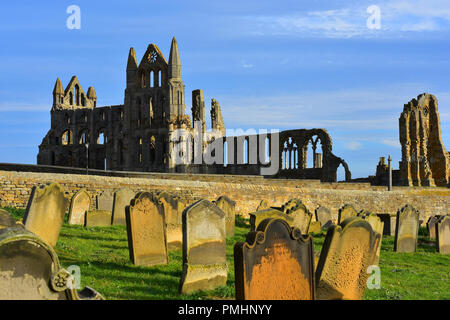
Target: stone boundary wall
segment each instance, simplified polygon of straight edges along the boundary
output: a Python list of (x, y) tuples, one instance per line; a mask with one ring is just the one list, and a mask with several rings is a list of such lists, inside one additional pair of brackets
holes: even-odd
[(321, 183), (316, 181), (292, 180), (251, 179), (246, 182), (232, 182), (216, 177), (218, 181), (194, 181), (195, 176), (185, 175), (178, 175), (179, 179), (110, 177), (101, 176), (70, 174), (0, 171), (0, 206), (25, 208), (33, 186), (54, 182), (60, 183), (69, 199), (74, 193), (84, 187), (91, 196), (93, 206), (95, 204), (94, 197), (104, 190), (114, 191), (126, 186), (135, 191), (164, 191), (178, 195), (189, 204), (201, 199), (215, 200), (222, 195), (226, 195), (236, 202), (236, 210), (238, 214), (248, 217), (249, 213), (255, 211), (261, 200), (265, 199), (273, 206), (278, 206), (293, 198), (300, 198), (311, 212), (320, 205), (328, 207), (336, 217), (339, 208), (346, 204), (352, 204), (358, 211), (363, 209), (376, 213), (386, 213), (395, 214), (397, 210), (407, 204), (411, 204), (421, 212), (421, 219), (425, 220), (432, 215), (441, 215), (450, 213), (450, 188), (424, 188), (394, 187), (392, 192), (387, 192), (385, 187), (371, 187), (366, 184), (340, 183)]

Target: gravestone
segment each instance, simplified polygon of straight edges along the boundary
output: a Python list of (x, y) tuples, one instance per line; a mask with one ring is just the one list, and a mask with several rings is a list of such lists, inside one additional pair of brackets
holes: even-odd
[(145, 192), (143, 193), (138, 193), (126, 208), (127, 230), (128, 244), (130, 256), (130, 260), (136, 265), (142, 266), (163, 265), (168, 264), (168, 251), (166, 233), (166, 226), (164, 214), (164, 210), (156, 195)]
[(419, 213), (416, 209), (409, 205), (407, 205), (397, 212), (396, 227), (394, 247), (394, 251), (399, 252), (415, 252), (417, 247), (417, 243), (419, 228)]
[(302, 236), (300, 229), (291, 227), (282, 219), (267, 219), (259, 224), (257, 231), (250, 232), (247, 236), (247, 241), (236, 243), (234, 249), (235, 276), (236, 300), (314, 300), (315, 295), (314, 278), (314, 250), (312, 237)]
[[(393, 235), (396, 233), (391, 233), (391, 215), (389, 214), (377, 214), (377, 215), (383, 224), (383, 235), (389, 235), (387, 236)], [(394, 232), (395, 230), (395, 220), (394, 222)]]
[(33, 233), (19, 226), (8, 228), (0, 229), (0, 300), (103, 300), (102, 296), (94, 290), (88, 287), (79, 292), (75, 288), (74, 279), (69, 272), (61, 267), (56, 253), (49, 244)]
[(64, 193), (58, 183), (53, 183), (49, 185), (43, 185), (39, 187), (33, 187), (28, 203), (25, 215), (23, 221), (25, 228), (37, 235), (52, 246), (56, 245), (63, 222), (66, 211), (69, 204), (69, 200), (65, 198)]
[(269, 208), (261, 211), (253, 212), (255, 213), (250, 213), (250, 224), (251, 228), (250, 229), (251, 231), (255, 231), (260, 223), (263, 221), (267, 219), (281, 219), (285, 221), (291, 226), (293, 225), (294, 221), (293, 217), (284, 213), (281, 211), (277, 209), (273, 208)]
[(450, 215), (445, 215), (447, 216), (442, 216), (437, 222), (435, 225), (436, 239), (436, 243), (437, 251), (441, 254), (450, 254)]
[(169, 250), (178, 250), (182, 248), (182, 213), (184, 209), (185, 205), (179, 198), (169, 194), (165, 192), (161, 192), (163, 193), (158, 194), (158, 198), (162, 205), (163, 206), (166, 224), (166, 233), (168, 245)]
[(328, 208), (321, 206), (319, 206), (315, 211), (315, 213), (316, 221), (320, 221), (322, 228), (327, 228), (333, 224), (332, 221), (332, 217), (331, 212)]
[(111, 226), (111, 211), (103, 210), (91, 210), (93, 211), (88, 211), (85, 213), (85, 217), (84, 226), (87, 227), (104, 227)]
[(314, 221), (309, 224), (308, 233), (309, 234), (317, 234), (321, 233), (322, 229), (321, 222), (319, 221)]
[(112, 193), (109, 191), (105, 191), (98, 195), (97, 194), (96, 201), (96, 209), (99, 210), (108, 211), (112, 212), (113, 208), (113, 204), (114, 198), (113, 193)]
[(126, 226), (126, 219), (125, 210), (126, 206), (130, 205), (131, 200), (135, 197), (136, 193), (126, 187), (119, 190), (114, 193), (113, 201), (112, 218), (111, 225), (119, 225)]
[(357, 212), (353, 206), (348, 204), (346, 204), (341, 208), (339, 209), (338, 216), (338, 224), (342, 223), (345, 219), (352, 217), (356, 217), (357, 216)]
[(70, 205), (69, 210), (69, 214), (68, 223), (72, 225), (84, 225), (85, 213), (90, 209), (90, 205), (91, 201), (89, 195), (85, 189), (81, 189), (73, 195)]
[(225, 212), (226, 228), (226, 233), (227, 237), (233, 237), (235, 234), (235, 205), (237, 204), (226, 196), (221, 196), (213, 203), (216, 205)]
[(369, 222), (372, 228), (372, 229), (375, 233), (380, 235), (380, 239), (378, 247), (376, 251), (376, 254), (374, 258), (373, 265), (378, 265), (381, 251), (381, 247), (382, 239), (384, 228), (384, 224), (378, 216), (378, 215), (371, 213), (367, 214), (369, 215), (364, 216), (364, 219), (368, 222)]
[(364, 294), (368, 277), (367, 269), (373, 263), (378, 247), (381, 244), (380, 235), (373, 231), (370, 223), (358, 217), (346, 218), (342, 224), (331, 226), (328, 230), (320, 256), (316, 272), (316, 279), (317, 299), (324, 300), (336, 300), (340, 299), (351, 300), (361, 300)]
[(226, 246), (225, 213), (219, 208), (207, 200), (200, 200), (183, 211), (183, 270), (181, 278), (179, 291), (183, 294), (190, 293), (199, 290), (212, 290), (220, 286), (226, 285), (228, 270), (228, 266), (226, 260)]
[(292, 226), (295, 227), (299, 228), (303, 235), (308, 233), (309, 226), (312, 220), (312, 214), (301, 201), (299, 201), (294, 204), (296, 205), (291, 205), (289, 209), (286, 210), (286, 213), (294, 219)]
[(436, 234), (435, 230), (436, 230), (435, 226), (438, 221), (440, 218), (440, 216), (431, 216), (428, 220), (426, 225), (428, 230), (430, 240), (431, 239), (436, 239)]
[(0, 229), (12, 227), (16, 225), (16, 221), (6, 210), (0, 209)]
[(271, 208), (270, 207), (268, 201), (264, 199), (264, 200), (261, 201), (256, 210), (257, 211), (261, 211), (267, 209)]

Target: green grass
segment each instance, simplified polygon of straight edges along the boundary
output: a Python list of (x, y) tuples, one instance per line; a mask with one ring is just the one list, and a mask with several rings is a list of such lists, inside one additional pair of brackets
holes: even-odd
[[(238, 241), (244, 241), (249, 229), (248, 221), (237, 219), (235, 237), (227, 239), (227, 259), (229, 266), (227, 285), (212, 291), (199, 292), (191, 295), (178, 295), (178, 289), (182, 266), (182, 256), (181, 251), (171, 251), (169, 255), (169, 264), (164, 266), (146, 267), (135, 266), (130, 262), (129, 257), (126, 229), (119, 226), (99, 228), (86, 228), (78, 226), (63, 225), (56, 248), (61, 264), (66, 268), (72, 265), (78, 265), (81, 270), (81, 277), (82, 287), (87, 286), (94, 288), (107, 299), (235, 299), (234, 279), (233, 246)], [(418, 249), (416, 253), (393, 253), (394, 237), (387, 236), (383, 237), (380, 260), (381, 280), (381, 289), (366, 290), (364, 298), (368, 300), (419, 299), (450, 299), (450, 255), (442, 255), (437, 253), (434, 244), (427, 239), (426, 229), (420, 231)], [(315, 254), (318, 256), (324, 241), (325, 233), (314, 235)], [(5, 208), (17, 219), (22, 219), (24, 211), (19, 209)]]

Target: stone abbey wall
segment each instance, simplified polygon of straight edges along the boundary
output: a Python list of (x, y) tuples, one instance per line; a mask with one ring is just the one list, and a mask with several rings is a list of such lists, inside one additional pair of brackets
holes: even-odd
[(450, 213), (450, 189), (446, 188), (408, 187), (394, 187), (393, 191), (388, 192), (385, 187), (378, 187), (363, 183), (322, 183), (317, 180), (304, 180), (264, 179), (260, 177), (216, 175), (195, 175), (171, 174), (142, 178), (100, 176), (76, 174), (0, 171), (0, 206), (7, 206), (25, 208), (33, 186), (57, 181), (64, 189), (68, 198), (81, 188), (86, 188), (92, 199), (101, 192), (105, 190), (114, 191), (126, 186), (135, 191), (165, 191), (182, 197), (187, 203), (191, 203), (202, 198), (215, 201), (219, 196), (226, 195), (236, 202), (236, 209), (237, 213), (247, 217), (249, 213), (255, 211), (261, 200), (266, 199), (272, 207), (280, 205), (292, 198), (300, 198), (311, 212), (320, 205), (328, 207), (336, 217), (338, 209), (345, 204), (352, 204), (358, 211), (363, 209), (377, 213), (386, 213), (395, 214), (397, 210), (407, 204), (414, 206), (421, 212), (421, 219), (425, 220), (432, 215), (441, 215)]

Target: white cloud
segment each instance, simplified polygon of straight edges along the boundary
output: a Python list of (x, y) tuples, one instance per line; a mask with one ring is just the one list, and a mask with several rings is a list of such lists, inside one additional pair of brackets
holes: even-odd
[(392, 147), (399, 148), (401, 146), (398, 139), (383, 139), (382, 142), (382, 144)]
[(350, 142), (345, 145), (346, 149), (354, 151), (361, 149), (363, 145), (358, 141), (352, 141)]

